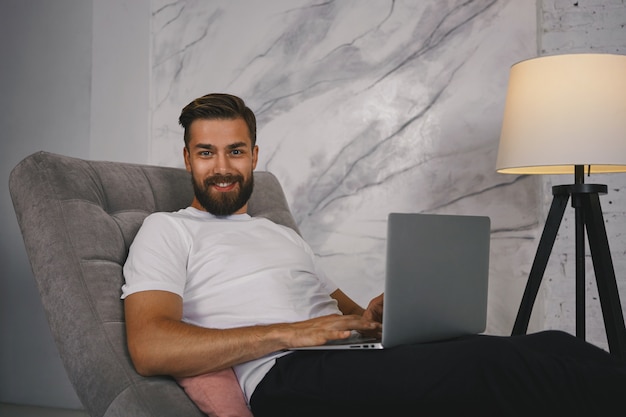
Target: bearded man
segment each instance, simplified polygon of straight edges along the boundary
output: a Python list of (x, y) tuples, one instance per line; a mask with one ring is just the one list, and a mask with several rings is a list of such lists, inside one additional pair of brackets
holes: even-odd
[(289, 351), (289, 348), (322, 345), (328, 341), (350, 337), (351, 331), (378, 335), (381, 330), (383, 295), (374, 298), (364, 310), (334, 284), (318, 266), (313, 251), (294, 230), (247, 214), (248, 200), (253, 190), (253, 173), (258, 161), (255, 115), (240, 98), (225, 94), (211, 94), (198, 98), (184, 108), (179, 119), (185, 131), (183, 157), (193, 182), (194, 196), (191, 206), (173, 213), (155, 213), (147, 217), (132, 244), (124, 270), (126, 283), (123, 288), (129, 352), (137, 371), (143, 375), (168, 375), (178, 378), (191, 377), (233, 367), (248, 404), (256, 417), (422, 415), (606, 415), (610, 411), (624, 412), (620, 397), (626, 390), (626, 365), (606, 352), (566, 333), (551, 331), (526, 336), (504, 337), (477, 335), (449, 341), (401, 346), (377, 351)]

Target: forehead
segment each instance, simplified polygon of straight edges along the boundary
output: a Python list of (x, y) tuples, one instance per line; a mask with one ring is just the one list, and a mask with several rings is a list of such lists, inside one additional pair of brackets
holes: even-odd
[(243, 141), (251, 145), (251, 141), (247, 124), (241, 117), (234, 119), (198, 119), (193, 121), (189, 127), (189, 146), (195, 146), (201, 144), (218, 146)]

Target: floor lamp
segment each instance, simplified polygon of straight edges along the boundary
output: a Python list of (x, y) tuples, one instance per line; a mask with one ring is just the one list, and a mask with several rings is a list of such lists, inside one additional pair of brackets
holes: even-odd
[(526, 333), (532, 309), (569, 199), (575, 211), (576, 309), (576, 335), (585, 339), (585, 230), (588, 239), (610, 353), (626, 359), (626, 331), (616, 279), (600, 204), (599, 195), (607, 193), (607, 186), (600, 184), (585, 184), (584, 177), (593, 173), (626, 172), (626, 56), (606, 54), (568, 54), (535, 58), (520, 62), (511, 67), (496, 168), (497, 172), (509, 174), (574, 174), (574, 184), (552, 187), (553, 200), (532, 266), (513, 329), (513, 335)]

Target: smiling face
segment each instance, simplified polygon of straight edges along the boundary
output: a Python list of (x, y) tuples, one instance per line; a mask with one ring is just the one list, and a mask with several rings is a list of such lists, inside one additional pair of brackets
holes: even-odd
[(195, 196), (191, 205), (195, 208), (220, 216), (246, 213), (248, 200), (252, 192), (253, 184), (253, 171), (256, 167), (258, 155), (258, 146), (252, 146), (248, 126), (242, 118), (233, 119), (198, 119), (193, 121), (189, 127), (189, 143), (184, 149), (184, 157), (186, 169), (191, 173)]

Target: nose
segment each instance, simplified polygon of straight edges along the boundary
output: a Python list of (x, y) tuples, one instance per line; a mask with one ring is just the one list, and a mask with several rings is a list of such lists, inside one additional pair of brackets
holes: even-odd
[(230, 172), (231, 170), (231, 164), (227, 154), (223, 153), (219, 153), (217, 156), (216, 160), (216, 164), (214, 168), (216, 173), (225, 174)]

